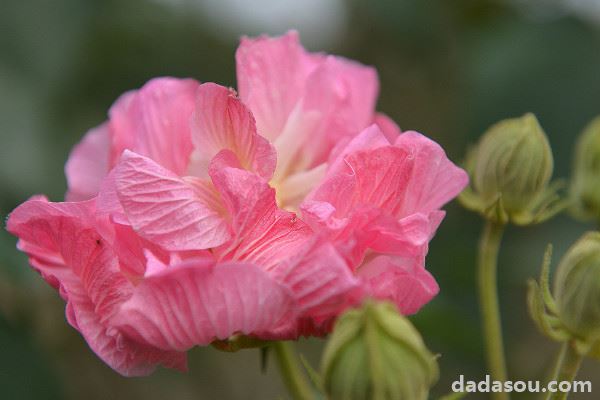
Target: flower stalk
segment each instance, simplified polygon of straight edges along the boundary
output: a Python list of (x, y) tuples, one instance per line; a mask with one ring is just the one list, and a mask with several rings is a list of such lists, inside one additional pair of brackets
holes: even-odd
[[(573, 382), (579, 370), (583, 357), (576, 349), (571, 342), (565, 342), (562, 347), (555, 374), (552, 380), (559, 382), (567, 381), (569, 382)], [(553, 393), (549, 393), (546, 400), (565, 400), (568, 396), (568, 392), (559, 392)]]
[(277, 361), (282, 379), (288, 391), (294, 400), (312, 400), (314, 397), (311, 388), (302, 371), (295, 355), (293, 347), (289, 342), (277, 341), (272, 345)]
[[(479, 294), (485, 344), (487, 363), (491, 376), (494, 380), (503, 381), (507, 380), (506, 366), (502, 333), (497, 284), (497, 258), (504, 228), (503, 224), (487, 220), (485, 225), (479, 248), (478, 275)], [(505, 400), (509, 398), (508, 393), (493, 393), (494, 400)]]

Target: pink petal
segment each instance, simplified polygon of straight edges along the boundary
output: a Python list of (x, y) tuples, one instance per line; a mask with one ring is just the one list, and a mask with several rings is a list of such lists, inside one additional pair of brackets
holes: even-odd
[(127, 224), (128, 222), (118, 197), (116, 185), (115, 169), (113, 168), (106, 177), (102, 181), (98, 195), (96, 199), (96, 210), (98, 214), (109, 216), (123, 224)]
[(369, 249), (376, 252), (406, 256), (413, 256), (422, 252), (427, 249), (428, 243), (440, 222), (438, 213), (431, 213), (431, 215), (415, 214), (399, 220), (374, 207), (365, 206), (350, 211), (346, 217), (335, 217), (336, 209), (329, 203), (325, 202), (311, 201), (304, 204), (302, 209), (303, 220), (309, 224), (315, 231), (319, 231), (335, 244), (337, 250), (353, 269), (360, 265)]
[(432, 237), (443, 216), (438, 208), (461, 191), (467, 180), (465, 172), (450, 162), (438, 145), (421, 135), (409, 132), (399, 135), (395, 145), (386, 144), (387, 140), (376, 126), (371, 126), (342, 149), (331, 163), (324, 182), (312, 192), (301, 206), (303, 218), (315, 231), (324, 231), (335, 243), (338, 250), (351, 265), (358, 266), (368, 249), (383, 253), (409, 256), (423, 251)]
[(430, 216), (424, 214), (419, 213), (410, 215), (399, 220), (393, 218), (381, 216), (366, 227), (364, 234), (365, 238), (370, 242), (368, 247), (377, 252), (389, 254), (398, 254), (402, 255), (419, 253), (422, 249), (427, 247), (428, 243), (432, 236), (432, 226), (437, 227), (437, 219), (432, 223)]
[(354, 136), (372, 123), (376, 100), (378, 93), (378, 79), (375, 69), (340, 57), (328, 56), (323, 61), (309, 76), (306, 83), (306, 90), (302, 104), (303, 112), (311, 112), (321, 116), (313, 132), (306, 132), (307, 139), (303, 151), (304, 157), (310, 157), (310, 166), (326, 161), (331, 150), (342, 138)]
[(367, 150), (374, 149), (385, 146), (389, 146), (392, 142), (389, 141), (378, 125), (372, 124), (352, 139), (346, 137), (346, 140), (342, 140), (333, 150), (330, 155), (328, 171), (330, 176), (335, 173), (344, 172), (344, 168), (346, 167), (346, 157), (355, 152), (362, 150)]
[(346, 263), (330, 243), (321, 244), (321, 239), (316, 238), (311, 242), (304, 249), (280, 264), (273, 271), (273, 275), (278, 281), (282, 282), (291, 289), (299, 305), (301, 316), (319, 319), (331, 317), (358, 300), (361, 295), (359, 290), (360, 282), (353, 274)]
[(128, 377), (149, 375), (156, 369), (156, 365), (161, 364), (166, 367), (177, 369), (183, 371), (187, 370), (186, 354), (174, 351), (164, 351), (133, 341), (114, 328), (107, 328), (103, 325), (95, 312), (93, 304), (82, 289), (75, 284), (71, 284), (68, 289), (63, 289), (68, 302), (66, 310), (67, 319), (71, 325), (81, 333), (91, 348), (103, 361), (120, 374)]
[(108, 127), (106, 123), (89, 131), (84, 137), (73, 149), (65, 166), (65, 172), (68, 184), (68, 191), (66, 195), (67, 201), (76, 201), (87, 200), (97, 195), (104, 177), (108, 174), (109, 166), (109, 161), (110, 141)]
[(114, 234), (114, 238), (111, 244), (120, 262), (120, 269), (132, 279), (139, 279), (146, 274), (149, 267), (150, 261), (147, 256), (148, 251), (152, 254), (153, 259), (159, 260), (163, 262), (168, 262), (170, 258), (169, 253), (153, 243), (150, 242), (137, 235), (130, 225), (113, 222)]
[[(221, 259), (250, 261), (268, 270), (284, 259), (299, 250), (311, 236), (312, 232), (308, 226), (296, 218), (296, 214), (279, 209), (276, 204), (274, 191), (263, 178), (244, 170), (231, 167), (211, 168), (211, 176), (214, 184), (220, 194), (224, 204), (232, 218), (233, 240), (217, 249), (216, 253)], [(219, 155), (216, 160), (220, 159)]]
[(376, 113), (375, 117), (373, 122), (377, 125), (382, 132), (389, 141), (390, 143), (394, 143), (398, 136), (402, 133), (400, 128), (391, 118), (386, 115), (382, 113)]
[[(467, 183), (466, 173), (447, 159), (442, 149), (432, 141), (414, 132), (408, 132), (399, 136), (395, 145), (379, 147), (368, 150), (356, 151), (343, 157), (344, 162), (336, 164), (341, 168), (331, 169), (324, 183), (310, 196), (310, 200), (327, 201), (335, 207), (337, 216), (342, 215), (358, 206), (367, 205), (377, 207), (396, 217), (401, 218), (417, 212), (428, 213), (437, 209), (458, 194)], [(343, 183), (344, 191), (340, 191), (339, 187)]]
[(28, 252), (29, 256), (38, 260), (40, 267), (48, 265), (49, 270), (44, 272), (50, 275), (71, 274), (65, 271), (66, 266), (57, 241), (55, 232), (59, 232), (65, 236), (77, 234), (76, 227), (71, 223), (63, 227), (61, 224), (71, 220), (82, 221), (81, 224), (90, 224), (92, 220), (90, 216), (93, 209), (93, 201), (73, 203), (50, 203), (43, 197), (37, 196), (22, 204), (10, 213), (7, 222), (7, 230), (20, 239), (18, 247)]
[(444, 151), (437, 143), (414, 131), (410, 131), (402, 134), (396, 139), (395, 146), (407, 152), (412, 160), (413, 166), (412, 173), (409, 179), (405, 182), (407, 195), (404, 199), (400, 212), (403, 216), (415, 212), (428, 212), (438, 209), (459, 194), (468, 183), (468, 177), (465, 171), (453, 164), (447, 157)]
[(254, 171), (267, 180), (271, 177), (275, 168), (276, 158), (274, 150), (268, 141), (256, 133), (256, 125), (253, 116), (232, 91), (222, 86), (211, 83), (205, 83), (198, 88), (196, 96), (196, 107), (192, 119), (192, 139), (195, 147), (190, 168), (194, 175), (202, 177), (208, 177), (208, 166), (215, 155), (223, 149), (228, 149), (234, 153), (244, 168)]
[(115, 182), (120, 202), (129, 221), (135, 231), (143, 237), (169, 250), (192, 250), (209, 248), (222, 244), (230, 237), (227, 225), (219, 210), (215, 208), (214, 194), (210, 191), (210, 185), (199, 182), (186, 181), (149, 159), (129, 151), (125, 151), (115, 171)]
[(252, 111), (256, 119), (258, 131), (261, 135), (271, 140), (275, 139), (283, 130), (289, 116), (304, 92), (304, 85), (309, 74), (316, 66), (317, 58), (307, 54), (300, 44), (297, 32), (291, 31), (285, 35), (274, 39), (264, 36), (252, 39), (243, 37), (236, 53), (238, 88), (242, 99)]
[[(351, 209), (363, 205), (369, 205), (386, 210), (389, 214), (399, 216), (397, 210), (403, 202), (405, 193), (406, 182), (412, 172), (412, 163), (406, 151), (392, 146), (384, 146), (372, 150), (355, 152), (345, 157), (345, 163), (346, 177), (351, 175), (354, 182), (354, 190), (351, 197), (336, 196), (330, 200), (338, 211)], [(317, 192), (315, 199), (322, 200)]]
[(380, 256), (358, 269), (358, 275), (365, 283), (370, 294), (379, 299), (393, 301), (404, 315), (414, 314), (425, 304), (429, 302), (439, 291), (439, 287), (433, 278), (423, 265), (423, 257), (407, 258)]
[(13, 211), (8, 220), (8, 230), (19, 237), (20, 247), (29, 251), (32, 263), (53, 286), (60, 287), (61, 296), (67, 301), (66, 315), (69, 323), (81, 333), (93, 351), (104, 361), (120, 373), (127, 376), (149, 374), (159, 362), (169, 367), (185, 368), (185, 355), (172, 352), (164, 352), (134, 343), (108, 324), (107, 320), (113, 316), (123, 301), (129, 298), (132, 287), (119, 270), (119, 264), (111, 248), (93, 226), (102, 223), (93, 218), (93, 202), (77, 203), (49, 203), (44, 200), (30, 200)]
[[(104, 238), (92, 227), (97, 223), (101, 225), (101, 221), (95, 221), (93, 214), (93, 201), (74, 203), (51, 203), (39, 200), (30, 200), (13, 211), (8, 219), (7, 230), (19, 237), (20, 241), (34, 244), (25, 247), (33, 251), (30, 255), (40, 261), (45, 259), (54, 261), (45, 265), (42, 261), (38, 265), (46, 275), (52, 275), (64, 286), (75, 280), (79, 282), (90, 296), (100, 312), (110, 314), (114, 304), (127, 295), (127, 290), (121, 290), (128, 285), (118, 270), (117, 261), (111, 249), (107, 247)], [(102, 287), (103, 283), (110, 280), (114, 285)]]
[(109, 124), (111, 144), (110, 159), (110, 167), (114, 166), (118, 161), (125, 149), (134, 149), (138, 131), (136, 127), (136, 122), (132, 115), (132, 104), (137, 95), (138, 90), (132, 90), (122, 94), (113, 104), (109, 110)]
[(308, 53), (300, 44), (297, 32), (292, 31), (281, 37), (271, 38), (263, 36), (255, 39), (243, 38), (236, 54), (238, 82), (241, 97), (256, 117), (258, 132), (272, 141), (277, 150), (278, 160), (274, 180), (278, 186), (286, 177), (307, 169), (312, 169), (327, 161), (330, 152), (337, 143), (355, 135), (372, 122), (378, 89), (376, 69), (339, 57)]
[(173, 266), (146, 278), (138, 285), (132, 298), (122, 306), (120, 313), (114, 318), (114, 323), (132, 337), (162, 349), (184, 351), (196, 345), (205, 345), (217, 339), (225, 339), (236, 333), (240, 333), (249, 335), (274, 328), (284, 320), (294, 316), (293, 297), (287, 289), (273, 280), (263, 271), (251, 264), (241, 263), (227, 263), (215, 264), (209, 259), (191, 261)]
[(192, 151), (192, 146), (189, 120), (194, 108), (195, 92), (199, 84), (195, 80), (189, 79), (163, 78), (156, 78), (151, 80), (136, 92), (131, 92), (122, 96), (110, 110), (110, 126), (113, 144), (112, 159), (114, 164), (123, 150), (129, 149), (152, 159), (164, 167), (180, 175), (185, 174), (189, 163), (189, 157)]

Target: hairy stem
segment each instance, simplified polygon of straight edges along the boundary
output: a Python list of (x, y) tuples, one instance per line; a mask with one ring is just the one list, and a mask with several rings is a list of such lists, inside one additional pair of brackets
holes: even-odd
[(276, 356), (281, 376), (286, 387), (294, 400), (312, 400), (313, 397), (311, 389), (299, 365), (292, 345), (288, 342), (279, 341), (274, 343), (272, 347)]
[[(493, 222), (487, 220), (480, 243), (478, 266), (478, 279), (480, 304), (483, 323), (483, 331), (486, 348), (487, 365), (492, 379), (503, 382), (507, 380), (507, 376), (499, 305), (497, 283), (497, 260), (501, 240), (504, 229), (504, 225)], [(494, 400), (509, 400), (508, 393), (499, 392), (491, 394)]]

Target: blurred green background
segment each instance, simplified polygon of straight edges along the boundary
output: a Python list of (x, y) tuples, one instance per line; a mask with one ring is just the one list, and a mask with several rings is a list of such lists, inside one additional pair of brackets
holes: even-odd
[[(149, 78), (162, 75), (188, 77), (235, 86), (234, 53), (240, 34), (278, 33), (297, 27), (307, 48), (343, 55), (377, 67), (382, 85), (378, 108), (393, 117), (403, 129), (419, 130), (441, 143), (454, 161), (461, 161), (466, 149), (492, 122), (532, 111), (538, 116), (552, 143), (556, 164), (555, 177), (569, 178), (574, 140), (584, 125), (600, 111), (600, 0), (537, 0), (491, 1), (487, 0), (371, 1), (317, 0), (295, 1), (259, 0), (118, 0), (96, 1), (60, 0), (5, 0), (0, 3), (0, 212), (3, 217), (32, 194), (43, 193), (59, 202), (66, 190), (63, 167), (70, 149), (89, 128), (105, 120), (108, 107), (124, 91), (141, 86)], [(63, 301), (27, 265), (26, 257), (15, 250), (16, 239), (0, 230), (0, 399), (280, 399), (286, 397), (273, 364), (264, 375), (260, 373), (258, 351), (225, 354), (208, 347), (191, 350), (189, 374), (162, 370), (147, 378), (126, 379), (117, 375), (91, 353), (79, 335), (65, 323)], [(474, 278), (476, 245), (481, 226), (479, 218), (451, 203), (446, 220), (432, 243), (427, 265), (441, 285), (441, 294), (412, 319), (433, 351), (440, 353), (442, 376), (433, 393), (445, 394), (460, 374), (477, 381), (485, 376)], [(501, 253), (499, 279), (511, 378), (516, 379), (544, 379), (558, 347), (536, 332), (526, 313), (524, 280), (537, 274), (546, 242), (555, 243), (555, 262), (588, 227), (564, 214), (538, 227), (508, 230)], [(586, 360), (579, 379), (592, 380), (596, 394), (572, 395), (572, 399), (597, 399), (600, 392), (600, 364)], [(323, 344), (320, 339), (300, 342), (299, 348), (316, 367)]]

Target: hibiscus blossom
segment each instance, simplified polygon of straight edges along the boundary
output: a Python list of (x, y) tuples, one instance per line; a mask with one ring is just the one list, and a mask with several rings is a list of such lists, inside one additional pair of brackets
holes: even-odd
[(38, 195), (11, 212), (6, 228), (20, 238), (18, 247), (29, 255), (31, 264), (67, 301), (67, 319), (105, 362), (123, 375), (144, 375), (158, 365), (185, 369), (185, 350), (242, 334), (265, 340), (327, 334), (336, 315), (367, 296), (393, 300), (405, 314), (415, 312), (438, 292), (437, 283), (423, 267), (428, 244), (444, 215), (440, 208), (466, 186), (466, 173), (451, 163), (437, 144), (415, 132), (402, 133), (390, 119), (374, 111), (378, 85), (375, 70), (342, 58), (307, 52), (300, 46), (296, 32), (277, 38), (243, 39), (236, 56), (240, 97), (231, 89), (190, 79), (158, 78), (120, 97), (110, 109), (108, 121), (87, 133), (71, 154), (65, 168), (68, 183), (67, 202), (53, 203)]

